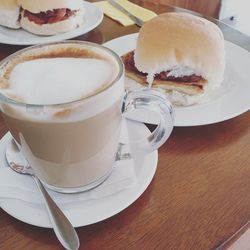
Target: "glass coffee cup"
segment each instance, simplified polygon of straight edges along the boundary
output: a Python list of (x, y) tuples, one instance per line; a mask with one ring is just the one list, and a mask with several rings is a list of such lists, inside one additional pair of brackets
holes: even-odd
[(157, 149), (167, 140), (173, 128), (174, 115), (173, 108), (162, 93), (151, 89), (145, 89), (128, 92), (124, 92), (124, 69), (123, 64), (119, 56), (111, 50), (103, 46), (92, 43), (79, 41), (67, 41), (33, 46), (19, 51), (4, 59), (0, 65), (1, 88), (0, 99), (2, 114), (12, 136), (23, 154), (32, 167), (39, 179), (48, 187), (55, 191), (66, 193), (74, 193), (84, 191), (93, 188), (103, 182), (109, 176), (112, 171), (115, 161), (123, 158), (121, 155), (117, 157), (122, 119), (126, 112), (137, 109), (144, 109), (153, 111), (159, 114), (160, 122), (152, 134), (145, 140), (133, 142), (140, 151), (147, 153)]

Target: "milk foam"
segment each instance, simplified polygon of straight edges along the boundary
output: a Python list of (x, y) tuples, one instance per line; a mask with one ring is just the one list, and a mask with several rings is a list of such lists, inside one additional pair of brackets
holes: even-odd
[(8, 95), (17, 96), (24, 102), (34, 104), (54, 104), (70, 102), (76, 100), (89, 96), (93, 94), (103, 87), (112, 82), (116, 76), (116, 72), (114, 72), (114, 68), (112, 63), (108, 61), (94, 58), (68, 58), (42, 58), (23, 62), (15, 66), (10, 75), (9, 82), (10, 84), (8, 89), (5, 93)]

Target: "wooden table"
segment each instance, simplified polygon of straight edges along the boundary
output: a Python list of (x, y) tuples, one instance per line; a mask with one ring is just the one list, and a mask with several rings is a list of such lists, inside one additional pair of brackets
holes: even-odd
[[(179, 127), (175, 128), (170, 138), (165, 145), (160, 148), (158, 168), (155, 176), (151, 184), (141, 197), (129, 207), (115, 216), (99, 223), (77, 229), (81, 242), (81, 249), (212, 249), (218, 246), (246, 223), (250, 218), (250, 111), (233, 119), (212, 125), (191, 127)], [(51, 229), (45, 229), (31, 226), (17, 220), (0, 209), (0, 249), (62, 249)], [(110, 19), (105, 17), (101, 25), (89, 33), (77, 38), (81, 40), (86, 40), (101, 43), (120, 36), (138, 31), (137, 26), (124, 27)], [(250, 38), (220, 23), (226, 39), (250, 50)], [(180, 9), (149, 3), (145, 3), (135, 0), (135, 2), (159, 13), (170, 11), (180, 11)], [(0, 59), (21, 48), (21, 46), (0, 45)], [(5, 134), (7, 130), (1, 118), (0, 123), (0, 138)]]

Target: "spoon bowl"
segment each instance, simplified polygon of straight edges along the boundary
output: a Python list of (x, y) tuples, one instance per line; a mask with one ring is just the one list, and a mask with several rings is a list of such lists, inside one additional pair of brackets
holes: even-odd
[(13, 139), (9, 144), (6, 149), (6, 158), (9, 165), (11, 169), (18, 173), (22, 174), (31, 175), (34, 179), (37, 185), (39, 190), (43, 197), (48, 214), (55, 233), (57, 237), (60, 242), (66, 249), (75, 250), (79, 249), (80, 243), (78, 236), (74, 228), (70, 222), (53, 200), (39, 179), (35, 174), (32, 168), (19, 149), (18, 146)]
[(34, 172), (28, 162), (20, 151), (17, 145), (14, 140), (11, 140), (11, 141), (8, 146), (7, 146), (5, 155), (9, 166), (10, 166), (11, 169), (18, 173), (30, 175), (34, 176)]

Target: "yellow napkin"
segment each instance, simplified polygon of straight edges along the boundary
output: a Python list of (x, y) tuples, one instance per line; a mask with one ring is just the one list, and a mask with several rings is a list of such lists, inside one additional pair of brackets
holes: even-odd
[[(99, 2), (94, 2), (94, 4), (100, 8), (101, 8), (105, 15), (106, 15), (115, 20), (119, 22), (123, 25), (126, 26), (133, 25), (134, 23), (129, 17), (120, 11), (118, 10), (106, 1), (101, 1)], [(147, 9), (141, 7), (126, 0), (117, 0), (115, 1), (119, 4), (132, 14), (145, 22), (151, 19), (156, 16), (158, 16), (153, 12)]]

